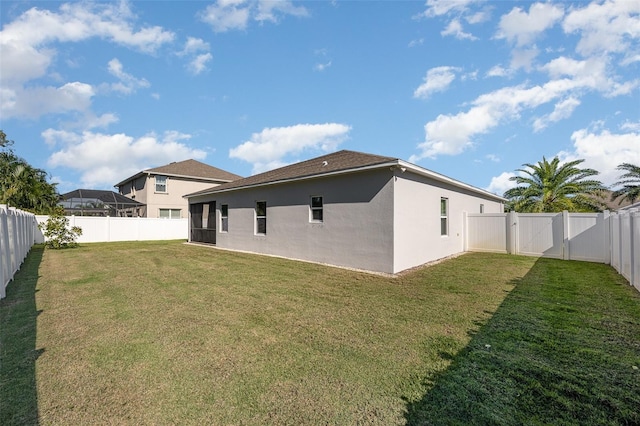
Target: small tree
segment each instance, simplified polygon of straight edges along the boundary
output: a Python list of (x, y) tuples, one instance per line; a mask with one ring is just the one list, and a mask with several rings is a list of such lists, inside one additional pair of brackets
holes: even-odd
[(82, 229), (76, 226), (69, 228), (69, 219), (64, 215), (64, 211), (61, 207), (57, 207), (44, 224), (40, 224), (40, 227), (43, 231), (46, 240), (45, 245), (50, 248), (57, 249), (78, 247), (78, 244), (75, 239), (82, 234)]

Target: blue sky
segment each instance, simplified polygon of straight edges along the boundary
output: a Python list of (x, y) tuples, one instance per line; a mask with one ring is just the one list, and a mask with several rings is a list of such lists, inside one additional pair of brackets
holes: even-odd
[(583, 166), (600, 170), (600, 179), (610, 186), (620, 174), (614, 168), (622, 162), (640, 163), (640, 1), (630, 0), (540, 2), (463, 0), (393, 1), (298, 1), (220, 0), (216, 2), (196, 1), (62, 2), (1, 1), (0, 6), (0, 126), (15, 143), (14, 150), (31, 164), (47, 171), (62, 193), (78, 188), (113, 189), (113, 185), (140, 170), (190, 158), (245, 176), (342, 149), (354, 150), (400, 158), (500, 195), (513, 184), (508, 180), (522, 165), (558, 155), (562, 160), (585, 159)]

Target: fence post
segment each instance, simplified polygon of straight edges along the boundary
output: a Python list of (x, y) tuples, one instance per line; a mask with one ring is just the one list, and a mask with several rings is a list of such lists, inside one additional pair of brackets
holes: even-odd
[(611, 232), (610, 219), (611, 215), (609, 210), (605, 210), (602, 214), (604, 239), (603, 243), (604, 245), (604, 264), (611, 264), (612, 239)]
[(10, 249), (8, 239), (8, 229), (6, 205), (0, 205), (0, 299), (6, 297), (6, 286), (8, 283), (11, 276), (9, 271), (10, 255)]
[(518, 254), (518, 236), (519, 232), (518, 225), (518, 213), (512, 211), (508, 213), (506, 218), (507, 220), (506, 227), (507, 225), (507, 236), (508, 240), (507, 245), (507, 253), (512, 254)]
[(563, 221), (563, 260), (570, 260), (570, 230), (569, 213), (565, 209), (562, 213)]
[(630, 284), (640, 290), (640, 286), (636, 285), (636, 282), (640, 280), (640, 278), (636, 274), (636, 268), (638, 261), (636, 253), (640, 252), (640, 247), (636, 247), (637, 240), (636, 236), (640, 233), (638, 229), (640, 225), (640, 219), (636, 213), (633, 211), (629, 213), (630, 227), (630, 281), (629, 279)]

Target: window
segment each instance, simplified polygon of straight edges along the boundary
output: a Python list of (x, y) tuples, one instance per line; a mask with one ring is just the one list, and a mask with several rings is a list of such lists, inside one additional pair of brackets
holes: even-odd
[(226, 204), (222, 204), (221, 207), (221, 232), (228, 232), (228, 205)]
[(311, 222), (323, 222), (323, 196), (311, 196), (311, 206), (310, 204), (311, 211)]
[(480, 204), (480, 212), (481, 214), (484, 213), (484, 204)]
[(167, 192), (167, 177), (165, 176), (155, 176), (155, 184), (156, 182), (155, 188), (155, 192), (161, 192), (163, 193)]
[(267, 226), (266, 228), (267, 218), (267, 207), (266, 202), (262, 201), (258, 201), (256, 204), (256, 234), (266, 234)]
[(159, 218), (176, 219), (180, 219), (181, 217), (181, 210), (179, 209), (161, 209), (163, 208), (159, 209)]
[(441, 198), (440, 207), (441, 211), (440, 212), (440, 220), (441, 236), (447, 236), (448, 234), (448, 199), (446, 198)]

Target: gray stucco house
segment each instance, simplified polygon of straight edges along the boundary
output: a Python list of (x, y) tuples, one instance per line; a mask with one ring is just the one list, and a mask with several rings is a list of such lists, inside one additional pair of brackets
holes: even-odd
[(396, 158), (344, 150), (203, 190), (188, 194), (190, 241), (214, 244), (221, 248), (265, 254), (386, 273), (395, 273), (463, 251), (463, 213), (502, 213), (505, 199), (496, 195)]

